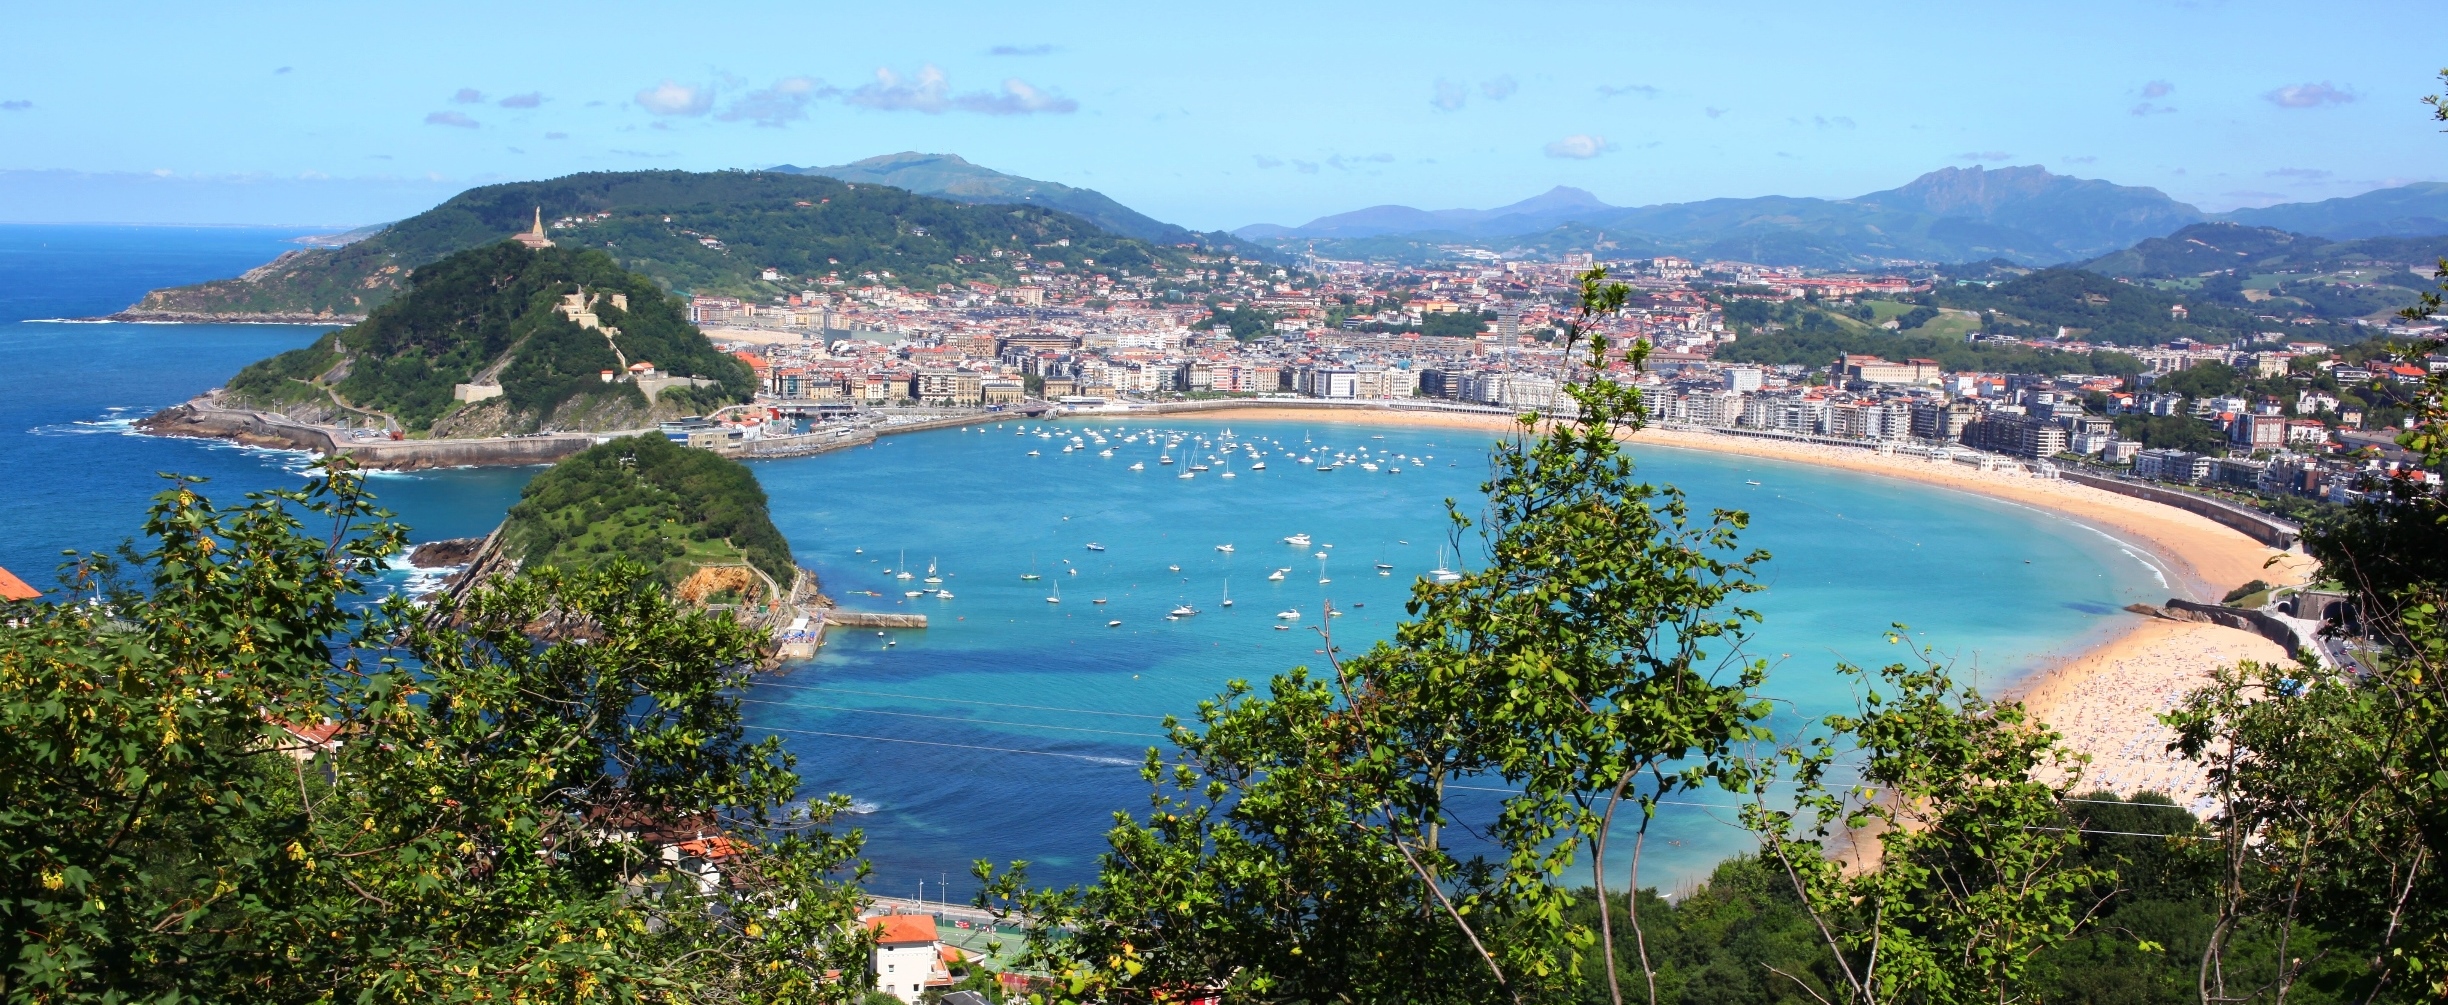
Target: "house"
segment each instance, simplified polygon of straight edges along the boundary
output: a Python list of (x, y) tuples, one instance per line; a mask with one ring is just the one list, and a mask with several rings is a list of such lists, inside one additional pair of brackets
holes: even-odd
[(878, 989), (914, 1005), (928, 988), (947, 988), (954, 982), (950, 968), (965, 961), (959, 949), (941, 943), (934, 918), (928, 915), (890, 914), (869, 918), (866, 924), (878, 934), (870, 966)]

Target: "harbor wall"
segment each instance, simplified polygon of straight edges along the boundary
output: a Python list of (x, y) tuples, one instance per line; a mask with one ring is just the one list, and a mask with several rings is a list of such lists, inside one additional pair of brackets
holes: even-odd
[(2218, 500), (2190, 493), (2064, 469), (2060, 469), (2059, 477), (2082, 485), (2167, 505), (2203, 516), (2277, 549), (2291, 549), (2296, 543), (2300, 530), (2296, 525)]

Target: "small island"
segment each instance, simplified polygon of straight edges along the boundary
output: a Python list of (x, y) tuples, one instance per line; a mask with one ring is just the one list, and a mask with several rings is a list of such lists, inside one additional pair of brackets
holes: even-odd
[[(547, 568), (584, 572), (622, 559), (651, 570), (651, 579), (682, 602), (732, 612), (742, 621), (762, 628), (776, 641), (775, 656), (807, 656), (821, 640), (823, 626), (859, 620), (831, 610), (833, 603), (819, 592), (816, 576), (796, 564), (788, 543), (772, 522), (766, 494), (745, 465), (711, 452), (684, 447), (656, 433), (615, 439), (567, 457), (529, 482), (501, 525), (481, 542), (450, 542), (457, 548), (434, 548), (466, 565), (444, 588), (456, 596), (494, 577)], [(924, 617), (893, 622), (893, 627), (925, 627)]]

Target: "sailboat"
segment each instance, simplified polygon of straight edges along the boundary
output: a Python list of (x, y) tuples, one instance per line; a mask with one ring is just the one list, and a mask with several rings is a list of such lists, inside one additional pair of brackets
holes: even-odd
[(1229, 581), (1225, 580), (1223, 586), (1223, 598), (1221, 601), (1221, 606), (1227, 608), (1232, 607), (1234, 603), (1229, 594)]
[(1059, 582), (1050, 583), (1053, 589), (1053, 593), (1046, 597), (1046, 602), (1053, 604), (1058, 604), (1062, 601), (1059, 595)]
[(1229, 454), (1222, 459), (1224, 470), (1217, 476), (1224, 479), (1232, 479), (1236, 477), (1235, 473), (1230, 469), (1230, 465)]
[(1326, 569), (1325, 569), (1327, 554), (1323, 552), (1317, 554), (1320, 564), (1320, 575), (1317, 583), (1324, 584), (1332, 582), (1326, 575)]
[(1458, 581), (1462, 578), (1459, 573), (1446, 567), (1442, 547), (1440, 547), (1438, 555), (1439, 562), (1438, 566), (1430, 571), (1429, 576), (1433, 582), (1440, 584), (1450, 584)]
[(1277, 614), (1276, 617), (1283, 620), (1296, 620), (1301, 616), (1297, 609), (1288, 609)]
[(1267, 578), (1271, 581), (1281, 581), (1285, 579), (1285, 575), (1288, 570), (1279, 568), (1272, 572)]
[(906, 552), (904, 548), (901, 554), (897, 567), (899, 571), (897, 573), (896, 578), (900, 580), (908, 580), (914, 578), (914, 574), (907, 570), (906, 565)]
[(939, 584), (943, 581), (937, 574), (937, 560), (931, 557), (927, 575), (922, 581), (930, 585)]
[(1019, 578), (1025, 581), (1033, 581), (1041, 578), (1035, 569), (1035, 561), (1033, 553), (1031, 570)]

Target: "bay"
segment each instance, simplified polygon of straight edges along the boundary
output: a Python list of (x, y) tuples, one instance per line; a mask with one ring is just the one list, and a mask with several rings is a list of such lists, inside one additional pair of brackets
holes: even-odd
[[(1234, 678), (1259, 682), (1294, 665), (1322, 666), (1320, 614), (1327, 599), (1347, 613), (1331, 621), (1334, 645), (1356, 652), (1391, 631), (1412, 576), (1456, 557), (1442, 502), (1452, 497), (1473, 513), (1489, 440), (1484, 433), (1291, 422), (1133, 422), (1131, 426), (1264, 443), (1269, 468), (1180, 480), (1148, 442), (1063, 454), (1067, 436), (1116, 424), (1083, 420), (895, 436), (844, 454), (752, 464), (796, 553), (848, 607), (930, 614), (925, 632), (839, 633), (820, 657), (766, 677), (746, 695), (752, 727), (784, 736), (813, 795), (838, 791), (856, 799), (879, 893), (967, 896), (961, 877), (971, 859), (1031, 859), (1042, 881), (1086, 880), (1114, 810), (1142, 810), (1149, 790), (1136, 773), (1166, 714), (1186, 715)], [(1851, 701), (1837, 661), (1886, 662), (1903, 655), (1883, 640), (1890, 621), (1992, 685), (2087, 644), (2111, 629), (2122, 604), (2166, 595), (2154, 570), (2114, 539), (2061, 517), (1967, 494), (1781, 462), (1644, 447), (1642, 472), (1688, 491), (1696, 507), (1743, 508), (1753, 517), (1743, 542), (1772, 551), (1755, 605), (1767, 618), (1748, 651), (1776, 662), (1770, 685), (1785, 729)], [(0, 409), (0, 565), (42, 584), (63, 548), (107, 548), (135, 534), (161, 471), (203, 475), (216, 500), (300, 484), (305, 456), (130, 434), (130, 420), (219, 384), (247, 362), (309, 342), (324, 329), (306, 326), (73, 324), (43, 320), (108, 313), (156, 286), (234, 275), (292, 247), (292, 232), (229, 229), (0, 227), (0, 370), (14, 382)], [(480, 535), (496, 524), (535, 468), (380, 474), (375, 491), (423, 540)], [(1748, 846), (1719, 795), (1667, 808), (1642, 875), (1669, 888)], [(1279, 449), (1305, 447), (1409, 457), (1401, 474), (1287, 464)], [(954, 599), (905, 598), (904, 557), (915, 576), (933, 561)], [(1169, 622), (1165, 613), (1186, 602), (1201, 613)], [(1297, 549), (1280, 539), (1305, 531), (1313, 546)]]

